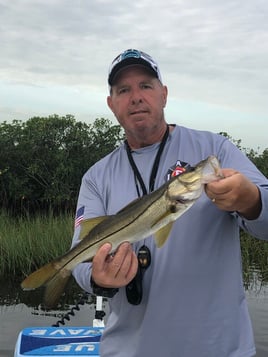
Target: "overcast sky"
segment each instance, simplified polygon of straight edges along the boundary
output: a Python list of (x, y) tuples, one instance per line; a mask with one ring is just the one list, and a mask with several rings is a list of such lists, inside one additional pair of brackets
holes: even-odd
[(169, 87), (169, 97), (166, 112), (166, 118), (169, 123), (175, 123), (194, 128), (210, 130), (216, 132), (225, 131), (234, 138), (242, 140), (242, 146), (262, 150), (268, 147), (268, 0), (166, 0), (137, 0), (133, 2), (117, 0), (0, 0), (0, 121), (26, 120), (33, 116), (47, 116), (55, 113), (60, 115), (73, 114), (78, 121), (91, 122), (99, 116), (114, 120), (106, 105), (108, 68), (114, 57), (127, 48), (138, 48), (150, 54), (158, 62), (164, 83)]

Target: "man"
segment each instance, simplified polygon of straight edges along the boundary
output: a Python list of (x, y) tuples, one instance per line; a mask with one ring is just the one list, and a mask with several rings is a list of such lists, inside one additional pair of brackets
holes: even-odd
[[(249, 357), (255, 354), (252, 330), (243, 288), (239, 236), (239, 227), (262, 239), (268, 239), (268, 181), (238, 149), (224, 137), (209, 132), (193, 130), (174, 125), (167, 125), (163, 112), (167, 101), (167, 87), (163, 84), (157, 64), (149, 55), (137, 50), (127, 50), (118, 56), (111, 65), (108, 79), (110, 94), (107, 99), (108, 105), (125, 131), (126, 141), (117, 149), (90, 168), (83, 178), (77, 208), (81, 213), (80, 218), (86, 218), (114, 214), (131, 201), (158, 188), (172, 175), (183, 171), (211, 155), (217, 156), (223, 168), (224, 179), (206, 185), (206, 192), (197, 201), (194, 206), (176, 221), (165, 245), (160, 249), (156, 248), (152, 236), (136, 244), (123, 243), (114, 255), (110, 255), (111, 246), (107, 243), (99, 249), (92, 263), (81, 263), (72, 273), (82, 288), (109, 297), (110, 313), (101, 344), (101, 357), (131, 357), (138, 356), (161, 357)], [(78, 224), (72, 243), (77, 244), (80, 229)]]

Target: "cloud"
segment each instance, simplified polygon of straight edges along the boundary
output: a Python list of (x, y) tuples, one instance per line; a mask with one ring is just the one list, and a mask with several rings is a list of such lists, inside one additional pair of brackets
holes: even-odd
[[(19, 102), (19, 91), (26, 88), (32, 88), (25, 99), (30, 107), (32, 97), (40, 106), (40, 112), (65, 107), (70, 107), (70, 97), (76, 102), (73, 106), (79, 114), (79, 99), (74, 95), (69, 94), (76, 90), (82, 97), (80, 105), (84, 108), (86, 96), (100, 98), (93, 102), (95, 112), (104, 112), (108, 66), (114, 57), (123, 50), (129, 48), (139, 48), (151, 54), (159, 63), (164, 82), (168, 84), (170, 97), (175, 102), (181, 99), (185, 103), (201, 103), (212, 108), (222, 108), (222, 112), (239, 113), (259, 118), (268, 117), (267, 95), (268, 91), (268, 4), (266, 0), (243, 1), (239, 0), (227, 0), (223, 2), (212, 0), (169, 0), (168, 3), (158, 0), (143, 0), (136, 2), (126, 2), (117, 0), (14, 0), (9, 2), (0, 0), (0, 41), (1, 45), (0, 68), (0, 79), (2, 90), (12, 95), (11, 87), (14, 86), (14, 100)], [(50, 87), (50, 92), (57, 93), (59, 105), (48, 94)], [(38, 94), (47, 96), (51, 101), (39, 98)], [(8, 105), (0, 102), (0, 107), (7, 109)]]

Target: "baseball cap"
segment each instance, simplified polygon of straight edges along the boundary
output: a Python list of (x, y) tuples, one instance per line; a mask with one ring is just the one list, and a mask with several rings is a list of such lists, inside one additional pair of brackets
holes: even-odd
[(144, 52), (134, 49), (128, 49), (117, 56), (110, 65), (108, 77), (108, 82), (110, 86), (113, 85), (116, 75), (124, 68), (128, 66), (135, 65), (141, 65), (148, 69), (152, 74), (162, 82), (161, 75), (157, 63), (153, 59), (153, 58)]

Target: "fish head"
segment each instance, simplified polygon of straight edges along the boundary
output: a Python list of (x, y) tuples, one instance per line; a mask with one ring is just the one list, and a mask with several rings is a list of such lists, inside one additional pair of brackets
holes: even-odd
[(205, 184), (214, 181), (220, 180), (221, 179), (225, 177), (222, 173), (221, 167), (217, 157), (213, 156), (209, 156), (208, 158), (202, 161), (198, 164), (197, 164), (196, 168), (201, 170), (201, 179), (203, 184)]
[(223, 178), (220, 165), (218, 159), (214, 156), (209, 156), (208, 158), (200, 162), (194, 167), (171, 180), (167, 190), (167, 194), (170, 200), (174, 200), (178, 202), (185, 203), (195, 200), (200, 197), (203, 190), (205, 184)]

